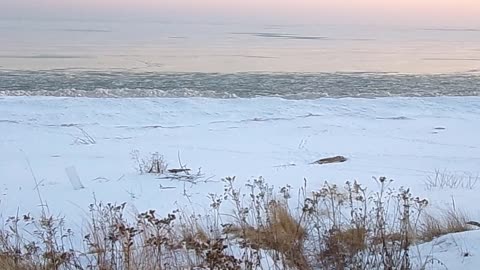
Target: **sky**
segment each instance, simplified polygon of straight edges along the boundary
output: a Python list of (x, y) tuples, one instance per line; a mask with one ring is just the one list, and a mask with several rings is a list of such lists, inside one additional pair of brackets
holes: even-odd
[(45, 19), (60, 19), (64, 18), (81, 19), (104, 19), (121, 20), (135, 19), (187, 21), (214, 21), (250, 22), (255, 21), (277, 23), (297, 23), (384, 24), (391, 24), (404, 25), (413, 24), (424, 25), (480, 27), (480, 0), (0, 0), (0, 18)]

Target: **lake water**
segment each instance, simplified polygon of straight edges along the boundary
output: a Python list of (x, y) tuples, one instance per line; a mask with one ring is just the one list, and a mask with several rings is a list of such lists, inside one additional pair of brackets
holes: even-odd
[(0, 20), (0, 95), (49, 95), (72, 96), (188, 96), (229, 97), (278, 96), (289, 98), (302, 98), (358, 96), (405, 96), (480, 95), (480, 29), (391, 27), (371, 26), (305, 25), (208, 24), (156, 22), (91, 22), (67, 21), (31, 21)]

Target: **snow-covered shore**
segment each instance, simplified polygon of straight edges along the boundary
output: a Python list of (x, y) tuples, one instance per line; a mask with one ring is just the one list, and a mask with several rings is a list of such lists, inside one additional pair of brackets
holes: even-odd
[[(220, 193), (224, 190), (220, 179), (227, 176), (237, 176), (238, 185), (261, 175), (276, 188), (289, 185), (294, 189), (301, 187), (307, 178), (309, 188), (314, 189), (326, 180), (340, 184), (347, 180), (356, 180), (372, 189), (377, 186), (372, 176), (385, 176), (395, 180), (394, 185), (410, 187), (414, 194), (428, 199), (434, 207), (443, 207), (455, 200), (456, 207), (466, 210), (474, 220), (480, 218), (475, 202), (480, 183), (471, 188), (426, 188), (425, 179), (435, 176), (435, 170), (441, 170), (457, 177), (477, 177), (480, 173), (480, 142), (477, 137), (480, 130), (480, 97), (465, 97), (346, 99), (288, 100), (276, 98), (230, 99), (179, 98), (109, 99), (28, 97), (1, 97), (0, 102), (0, 203), (3, 217), (15, 214), (40, 211), (40, 203), (31, 170), (38, 183), (42, 199), (48, 203), (51, 211), (80, 222), (94, 199), (106, 202), (126, 202), (140, 210), (155, 208), (166, 213), (178, 207), (208, 208), (208, 193)], [(179, 155), (183, 164), (194, 170), (200, 169), (208, 182), (195, 184), (159, 179), (151, 175), (139, 175), (131, 155), (135, 149), (146, 156), (154, 151), (162, 154), (171, 167), (178, 167)], [(453, 265), (461, 265), (475, 269), (475, 264), (469, 256), (463, 258), (458, 248), (475, 244), (463, 241), (459, 247), (450, 235), (437, 240), (449, 247), (430, 243), (419, 247), (420, 253), (437, 255)], [(75, 191), (64, 169), (70, 166), (75, 167), (85, 188)], [(311, 164), (314, 160), (335, 155), (345, 155), (349, 160), (343, 163), (320, 165)], [(95, 144), (78, 143), (84, 136), (82, 129), (95, 139)], [(468, 232), (462, 236), (475, 240), (478, 232)], [(469, 250), (473, 257), (476, 251)]]
[[(130, 154), (134, 149), (143, 153), (160, 152), (172, 167), (177, 167), (179, 152), (183, 163), (194, 169), (201, 168), (202, 172), (215, 181), (227, 176), (237, 176), (240, 182), (259, 176), (265, 177), (268, 182), (278, 187), (288, 184), (294, 188), (300, 187), (305, 177), (312, 188), (326, 180), (341, 183), (347, 180), (358, 180), (365, 185), (375, 187), (372, 176), (386, 176), (395, 180), (395, 184), (411, 187), (415, 194), (427, 196), (436, 203), (449, 203), (453, 195), (458, 205), (469, 208), (477, 190), (456, 189), (426, 190), (424, 182), (437, 169), (457, 174), (477, 176), (480, 172), (480, 145), (478, 138), (480, 123), (480, 97), (465, 97), (349, 99), (288, 100), (273, 98), (241, 99), (108, 99), (21, 97), (2, 97), (0, 101), (0, 115), (1, 145), (0, 166), (3, 211), (32, 211), (38, 204), (35, 185), (27, 163), (28, 158), (34, 173), (40, 182), (42, 194), (51, 207), (67, 213), (91, 203), (93, 194), (99, 200), (134, 202), (139, 209), (152, 207), (170, 209), (184, 190), (175, 183), (156, 179), (151, 176), (139, 176)], [(201, 199), (209, 193), (223, 190), (221, 183), (210, 182), (194, 186), (191, 191)], [(74, 190), (64, 170), (67, 166), (75, 166), (85, 188), (81, 190)], [(319, 158), (344, 154), (349, 160), (344, 163), (319, 166), (309, 164)], [(74, 142), (83, 135), (77, 127), (81, 127), (96, 140), (95, 144), (87, 145)], [(178, 188), (160, 190), (160, 185)]]

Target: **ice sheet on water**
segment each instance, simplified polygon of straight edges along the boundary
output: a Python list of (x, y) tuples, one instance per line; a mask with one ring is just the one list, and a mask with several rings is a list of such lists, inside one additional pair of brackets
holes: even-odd
[(105, 97), (200, 97), (225, 98), (280, 97), (290, 99), (309, 99), (325, 97), (367, 97), (412, 96), (422, 97), (437, 96), (480, 96), (480, 77), (479, 73), (445, 74), (423, 74), (373, 73), (240, 73), (231, 74), (211, 73), (173, 73), (109, 71), (52, 70), (40, 71), (2, 70), (0, 74), (0, 96), (66, 96)]

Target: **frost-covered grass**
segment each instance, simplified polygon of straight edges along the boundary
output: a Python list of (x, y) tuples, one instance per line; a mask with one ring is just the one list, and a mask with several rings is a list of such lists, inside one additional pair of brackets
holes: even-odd
[(460, 173), (450, 172), (446, 170), (441, 171), (436, 169), (434, 175), (427, 177), (425, 181), (425, 185), (428, 190), (437, 189), (475, 189), (480, 179), (480, 175), (471, 175), (464, 173)]

